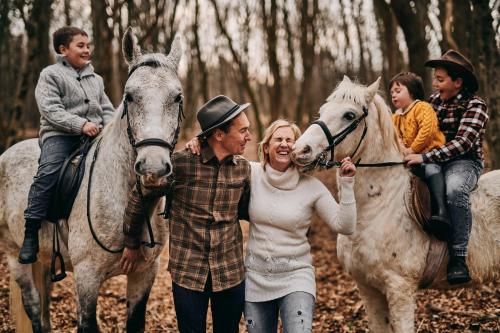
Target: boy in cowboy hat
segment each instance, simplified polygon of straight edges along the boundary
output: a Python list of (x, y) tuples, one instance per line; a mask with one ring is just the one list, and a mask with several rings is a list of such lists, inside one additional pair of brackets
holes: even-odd
[(442, 146), (423, 154), (411, 154), (404, 157), (408, 164), (435, 163), (436, 167), (444, 173), (446, 182), (446, 194), (449, 214), (452, 224), (452, 231), (448, 241), (450, 252), (450, 259), (447, 272), (447, 279), (450, 284), (456, 284), (465, 283), (471, 280), (466, 262), (467, 248), (472, 222), (469, 195), (476, 185), (484, 166), (482, 143), (488, 118), (486, 103), (474, 93), (478, 90), (478, 82), (474, 73), (474, 69), (470, 61), (457, 51), (449, 50), (438, 59), (426, 61), (425, 65), (434, 68), (433, 86), (437, 91), (430, 96), (429, 100), (437, 114), (441, 131), (446, 135), (446, 143)]
[[(250, 164), (242, 156), (246, 145), (251, 139), (248, 119), (243, 111), (251, 104), (240, 105), (225, 96), (217, 96), (201, 107), (196, 116), (203, 132), (198, 135), (202, 142), (201, 155), (194, 155), (188, 150), (175, 152), (172, 156), (173, 171), (175, 179), (172, 192), (170, 216), (169, 259), (168, 269), (171, 274), (174, 303), (180, 332), (204, 332), (206, 328), (206, 318), (209, 299), (211, 304), (214, 332), (238, 332), (239, 324), (244, 304), (244, 274), (242, 233), (238, 218), (248, 219), (248, 208), (250, 176)], [(143, 203), (134, 187), (130, 195), (124, 219), (125, 249), (120, 263), (126, 273), (134, 271), (142, 258), (140, 250), (140, 238), (144, 221), (143, 206), (155, 197), (147, 194)]]

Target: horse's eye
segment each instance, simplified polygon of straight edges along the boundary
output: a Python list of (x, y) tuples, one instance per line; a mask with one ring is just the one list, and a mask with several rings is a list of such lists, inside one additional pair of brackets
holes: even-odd
[(174, 101), (176, 102), (174, 103), (178, 103), (182, 102), (183, 98), (183, 97), (182, 93), (179, 93), (176, 97)]
[(128, 102), (133, 102), (133, 98), (131, 94), (127, 93), (125, 95), (125, 100)]
[(343, 118), (349, 121), (350, 121), (354, 120), (356, 115), (352, 112), (348, 111), (350, 112), (346, 112), (343, 116)]

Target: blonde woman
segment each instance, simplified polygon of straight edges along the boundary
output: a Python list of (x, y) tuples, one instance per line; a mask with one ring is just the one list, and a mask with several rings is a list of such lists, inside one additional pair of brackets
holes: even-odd
[[(286, 120), (277, 120), (266, 129), (263, 140), (259, 144), (259, 155), (260, 163), (251, 162), (251, 195), (249, 209), (250, 224), (249, 237), (245, 262), (245, 318), (248, 332), (271, 333), (277, 332), (279, 316), (281, 319), (284, 332), (311, 332), (316, 292), (315, 278), (310, 247), (306, 234), (314, 211), (337, 233), (351, 234), (355, 231), (356, 209), (353, 188), (356, 169), (348, 157), (341, 162), (339, 183), (341, 196), (340, 205), (336, 202), (326, 187), (316, 178), (299, 172), (292, 162), (291, 157), (292, 147), (301, 133), (296, 125)], [(186, 146), (193, 150), (197, 143), (192, 140)]]

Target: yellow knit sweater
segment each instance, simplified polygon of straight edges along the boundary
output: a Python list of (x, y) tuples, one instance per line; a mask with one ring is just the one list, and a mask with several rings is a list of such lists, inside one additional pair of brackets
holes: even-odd
[(428, 152), (428, 151), (441, 146), (445, 144), (445, 136), (439, 129), (438, 120), (432, 107), (429, 103), (417, 100), (405, 110), (397, 110), (393, 116), (393, 120), (397, 133), (405, 147), (410, 148), (416, 153)]

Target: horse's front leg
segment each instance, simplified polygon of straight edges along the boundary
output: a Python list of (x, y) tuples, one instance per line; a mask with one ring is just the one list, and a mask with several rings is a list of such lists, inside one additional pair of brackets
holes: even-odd
[(414, 333), (415, 297), (416, 288), (406, 281), (401, 277), (398, 277), (396, 282), (395, 280), (387, 284), (386, 295), (389, 308), (390, 322), (393, 329), (394, 333)]
[(77, 298), (78, 333), (84, 333), (99, 332), (96, 313), (97, 301), (99, 290), (104, 278), (96, 269), (96, 263), (88, 262), (81, 262), (74, 266), (74, 275), (76, 284)]
[(158, 267), (157, 260), (149, 268), (147, 271), (136, 272), (128, 274), (127, 279), (127, 318), (126, 331), (130, 333), (140, 332), (144, 332), (145, 326), (146, 307), (150, 291), (154, 282)]
[(389, 333), (393, 332), (389, 320), (389, 310), (387, 301), (385, 296), (378, 290), (372, 287), (359, 282), (358, 281), (357, 285), (366, 310), (370, 332), (377, 333)]

